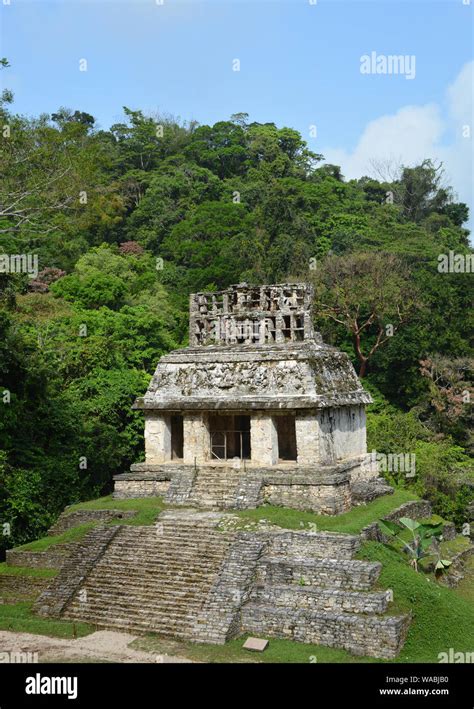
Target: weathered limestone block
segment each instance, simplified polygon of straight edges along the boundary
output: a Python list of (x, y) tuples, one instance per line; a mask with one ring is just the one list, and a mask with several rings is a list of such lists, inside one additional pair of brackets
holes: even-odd
[(305, 415), (303, 416), (297, 416), (295, 420), (296, 439), (297, 447), (297, 462), (300, 464), (316, 464), (319, 460), (319, 441), (320, 433), (318, 415)]
[(321, 411), (319, 416), (320, 436), (320, 461), (328, 463), (349, 459), (366, 454), (366, 419), (365, 410), (362, 405), (352, 406), (330, 407)]
[(293, 584), (363, 591), (370, 590), (379, 577), (382, 566), (379, 562), (370, 562), (354, 560), (344, 560), (325, 558), (320, 559), (314, 558), (310, 560), (273, 557), (268, 556), (263, 559), (257, 571), (257, 585), (274, 585)]
[(273, 418), (274, 417), (258, 412), (251, 418), (251, 459), (253, 464), (270, 465), (275, 465), (278, 461), (278, 444), (277, 429)]
[(162, 496), (166, 494), (170, 485), (170, 480), (160, 480), (153, 481), (141, 480), (124, 480), (122, 481), (115, 481), (114, 492), (114, 498), (119, 499), (138, 498)]
[(171, 430), (170, 417), (153, 413), (147, 413), (145, 416), (145, 455), (147, 463), (162, 463), (171, 460)]
[(351, 495), (349, 481), (335, 485), (305, 485), (291, 483), (287, 485), (274, 484), (268, 484), (263, 487), (263, 499), (267, 504), (314, 512), (321, 514), (333, 515), (348, 511), (351, 507)]
[(184, 416), (183, 427), (184, 442), (183, 461), (185, 464), (202, 463), (208, 462), (210, 457), (210, 441), (209, 430), (207, 424), (207, 416), (202, 413), (191, 413)]

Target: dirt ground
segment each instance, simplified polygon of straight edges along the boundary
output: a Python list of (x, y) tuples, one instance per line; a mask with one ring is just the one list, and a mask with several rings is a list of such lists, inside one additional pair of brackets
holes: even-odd
[(190, 661), (183, 658), (156, 654), (130, 648), (129, 644), (137, 638), (130, 634), (111, 631), (99, 631), (78, 639), (63, 639), (31, 634), (6, 631), (0, 631), (0, 662), (17, 662), (22, 661), (18, 653), (37, 653), (37, 662), (96, 662), (129, 663), (181, 663)]

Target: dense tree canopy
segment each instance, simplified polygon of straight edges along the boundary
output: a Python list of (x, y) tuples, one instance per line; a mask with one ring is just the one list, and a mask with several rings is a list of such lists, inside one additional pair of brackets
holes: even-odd
[[(456, 202), (451, 189), (443, 184), (442, 168), (427, 159), (420, 166), (402, 167), (394, 176), (346, 181), (337, 165), (321, 165), (322, 156), (310, 150), (300, 134), (291, 128), (250, 122), (245, 113), (211, 126), (182, 123), (169, 116), (150, 116), (126, 108), (123, 121), (106, 130), (96, 129), (94, 117), (78, 109), (59, 108), (56, 113), (29, 119), (11, 111), (11, 96), (3, 95), (0, 110), (3, 126), (0, 197), (0, 254), (38, 254), (39, 275), (0, 272), (0, 518), (15, 519), (13, 539), (3, 540), (4, 547), (39, 533), (65, 504), (109, 490), (111, 477), (139, 458), (142, 445), (142, 420), (130, 407), (135, 396), (142, 393), (160, 355), (187, 341), (187, 295), (195, 290), (223, 288), (234, 282), (270, 282), (298, 278), (316, 283), (315, 319), (326, 340), (349, 352), (376, 401), (369, 423), (369, 445), (409, 447), (416, 436), (422, 461), (433, 455), (448, 476), (467, 471), (469, 445), (469, 377), (472, 372), (470, 305), (473, 289), (469, 273), (439, 273), (437, 258), (445, 252), (469, 253), (466, 204)], [(459, 520), (458, 494), (447, 485), (431, 495), (441, 509)], [(419, 479), (421, 492), (430, 487)]]

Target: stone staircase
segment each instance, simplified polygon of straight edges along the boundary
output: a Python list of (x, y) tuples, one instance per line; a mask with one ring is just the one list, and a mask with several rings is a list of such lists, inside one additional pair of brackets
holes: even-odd
[(210, 509), (226, 509), (235, 508), (238, 493), (243, 473), (241, 469), (235, 469), (230, 466), (220, 467), (200, 466), (189, 494), (185, 501), (186, 505)]
[(155, 527), (122, 526), (66, 606), (62, 615), (68, 619), (82, 620), (104, 627), (112, 627), (135, 632), (151, 632), (183, 639), (192, 639), (199, 614), (217, 576), (235, 534), (218, 532), (215, 528), (216, 520), (205, 516), (189, 519), (186, 515), (173, 514), (163, 517)]
[(328, 532), (291, 531), (269, 526), (253, 531), (239, 529), (228, 522), (240, 522), (239, 518), (226, 513), (182, 508), (162, 512), (154, 526), (112, 525), (95, 527), (78, 545), (49, 587), (42, 593), (35, 606), (37, 612), (44, 615), (85, 621), (101, 627), (115, 628), (135, 633), (148, 632), (184, 640), (221, 644), (244, 633), (346, 649), (355, 654), (391, 659), (399, 653), (409, 625), (409, 616), (388, 616), (389, 593), (376, 587), (382, 564), (354, 558), (361, 544), (360, 536)]
[(404, 641), (410, 620), (408, 616), (386, 616), (389, 600), (387, 591), (373, 590), (381, 570), (381, 563), (358, 560), (353, 557), (360, 545), (360, 538), (345, 534), (288, 532), (273, 535), (261, 557), (257, 568), (255, 585), (247, 602), (242, 607), (242, 628), (244, 632), (271, 637), (286, 638), (302, 642), (344, 648), (355, 654), (391, 659), (397, 656)]

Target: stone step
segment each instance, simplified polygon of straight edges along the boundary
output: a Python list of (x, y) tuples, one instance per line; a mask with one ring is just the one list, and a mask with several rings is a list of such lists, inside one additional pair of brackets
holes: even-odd
[[(210, 547), (228, 544), (234, 536), (219, 532), (213, 532), (212, 535), (208, 533), (193, 532), (192, 529), (186, 530), (180, 530), (175, 534), (170, 534), (167, 529), (163, 529), (156, 527), (153, 532), (153, 535), (145, 537), (140, 540), (140, 548), (152, 547), (159, 541), (165, 541), (170, 544), (176, 543), (184, 546), (201, 548), (199, 547)], [(121, 536), (123, 546), (132, 545), (136, 545), (137, 540), (128, 539), (124, 536)]]
[(113, 573), (113, 568), (108, 566), (102, 566), (97, 572), (89, 577), (90, 586), (94, 585), (96, 588), (113, 589), (115, 584), (120, 583), (126, 584), (128, 588), (135, 588), (139, 589), (146, 584), (151, 588), (160, 589), (160, 593), (165, 589), (179, 589), (183, 587), (183, 584), (189, 584), (198, 585), (202, 582), (207, 582), (208, 578), (216, 573), (211, 567), (206, 571), (197, 573), (192, 571), (187, 574), (183, 572), (178, 573), (165, 571), (163, 574), (154, 574), (151, 572), (145, 576), (131, 573), (127, 574)]
[(361, 543), (360, 536), (329, 532), (295, 532), (276, 533), (271, 539), (268, 548), (268, 555), (273, 557), (305, 560), (315, 558), (335, 558), (343, 560), (351, 559), (359, 548)]
[(149, 584), (157, 588), (165, 586), (173, 587), (177, 584), (190, 583), (198, 584), (201, 581), (205, 581), (211, 575), (215, 574), (219, 570), (212, 567), (202, 568), (198, 570), (192, 569), (188, 571), (178, 568), (170, 569), (166, 566), (154, 570), (151, 569), (147, 571), (142, 567), (132, 568), (121, 573), (114, 570), (114, 566), (109, 564), (99, 566), (92, 577), (99, 584), (103, 584), (108, 587), (112, 583), (126, 583), (131, 585), (135, 583), (139, 584)]
[(320, 588), (292, 585), (280, 585), (255, 589), (251, 595), (251, 599), (267, 605), (272, 605), (276, 607), (305, 608), (313, 610), (338, 611), (356, 613), (372, 613), (377, 614), (384, 613), (388, 606), (388, 595), (385, 591), (375, 592), (351, 591), (338, 589)]
[[(91, 613), (102, 612), (107, 613), (113, 618), (121, 612), (140, 616), (155, 617), (165, 615), (169, 620), (194, 617), (203, 605), (203, 598), (182, 599), (184, 603), (174, 603), (170, 600), (158, 599), (153, 604), (148, 597), (128, 596), (108, 598), (106, 604), (100, 594), (88, 591), (86, 601), (80, 601), (77, 597), (70, 608), (79, 613)], [(147, 600), (147, 605), (143, 606), (143, 600)]]
[(226, 551), (225, 547), (220, 554), (214, 553), (207, 555), (203, 561), (197, 553), (193, 556), (185, 554), (179, 549), (175, 549), (173, 555), (173, 550), (169, 550), (162, 554), (142, 554), (133, 556), (130, 552), (125, 552), (121, 554), (119, 550), (114, 550), (106, 557), (113, 563), (120, 561), (121, 564), (126, 565), (149, 567), (161, 566), (167, 563), (176, 561), (178, 554), (178, 565), (183, 566), (188, 562), (187, 567), (192, 566), (201, 566), (203, 563), (207, 565), (222, 558)]
[(220, 516), (208, 516), (195, 526), (193, 515), (178, 518), (169, 513), (162, 519), (162, 527), (121, 528), (66, 604), (63, 616), (94, 623), (103, 627), (120, 628), (138, 632), (153, 631), (164, 635), (179, 637), (191, 637), (196, 619), (218, 574), (235, 534), (222, 534), (214, 529)]
[[(180, 587), (174, 588), (166, 586), (164, 588), (147, 585), (141, 588), (127, 583), (120, 592), (112, 586), (108, 588), (104, 585), (99, 584), (89, 585), (85, 585), (76, 593), (74, 603), (85, 603), (94, 600), (103, 600), (105, 596), (104, 591), (108, 591), (106, 603), (117, 600), (129, 599), (132, 605), (139, 596), (140, 604), (144, 600), (149, 600), (151, 605), (166, 605), (169, 603), (174, 603), (178, 604), (184, 601), (196, 599), (201, 603), (202, 599), (200, 595), (201, 588), (197, 585), (190, 585), (185, 587), (185, 591)], [(86, 601), (79, 600), (85, 597)], [(84, 596), (80, 595), (85, 591)]]
[(379, 562), (370, 562), (354, 560), (326, 559), (316, 559), (305, 561), (267, 557), (262, 560), (257, 577), (257, 585), (263, 586), (268, 585), (296, 584), (321, 587), (328, 587), (333, 589), (368, 590), (373, 587), (379, 576), (382, 566)]
[(177, 627), (178, 626), (193, 625), (197, 618), (201, 607), (197, 606), (189, 611), (172, 611), (167, 607), (162, 608), (158, 607), (146, 611), (142, 608), (133, 607), (126, 604), (115, 604), (109, 607), (106, 607), (102, 605), (92, 604), (88, 606), (78, 604), (70, 607), (65, 617), (73, 617), (87, 622), (90, 617), (101, 618), (110, 624), (114, 624), (114, 619), (127, 618), (132, 621), (154, 625), (159, 624)]
[(66, 616), (69, 620), (83, 621), (84, 619), (89, 623), (104, 628), (111, 628), (130, 632), (143, 633), (154, 632), (162, 636), (187, 639), (192, 637), (192, 626), (187, 620), (181, 624), (170, 624), (166, 618), (162, 620), (154, 622), (147, 618), (142, 620), (136, 617), (130, 618), (126, 616), (112, 618), (101, 612), (88, 614), (85, 619), (82, 614), (77, 614), (72, 612)]
[(164, 560), (168, 558), (176, 558), (176, 554), (179, 554), (182, 560), (190, 560), (202, 558), (209, 559), (220, 558), (227, 548), (228, 544), (223, 545), (219, 547), (211, 547), (195, 548), (193, 553), (192, 547), (185, 547), (181, 545), (173, 545), (164, 543), (158, 543), (152, 548), (142, 548), (138, 552), (126, 547), (125, 546), (121, 552), (114, 549), (110, 555), (111, 559), (114, 555), (118, 555), (125, 561), (128, 559), (132, 560), (137, 558), (152, 559), (157, 556)]
[(403, 644), (409, 625), (409, 616), (376, 616), (328, 611), (318, 611), (303, 609), (280, 608), (252, 601), (242, 607), (242, 625), (246, 633), (279, 638), (285, 638), (300, 642), (343, 648), (355, 654), (387, 659), (392, 659), (397, 656)]

